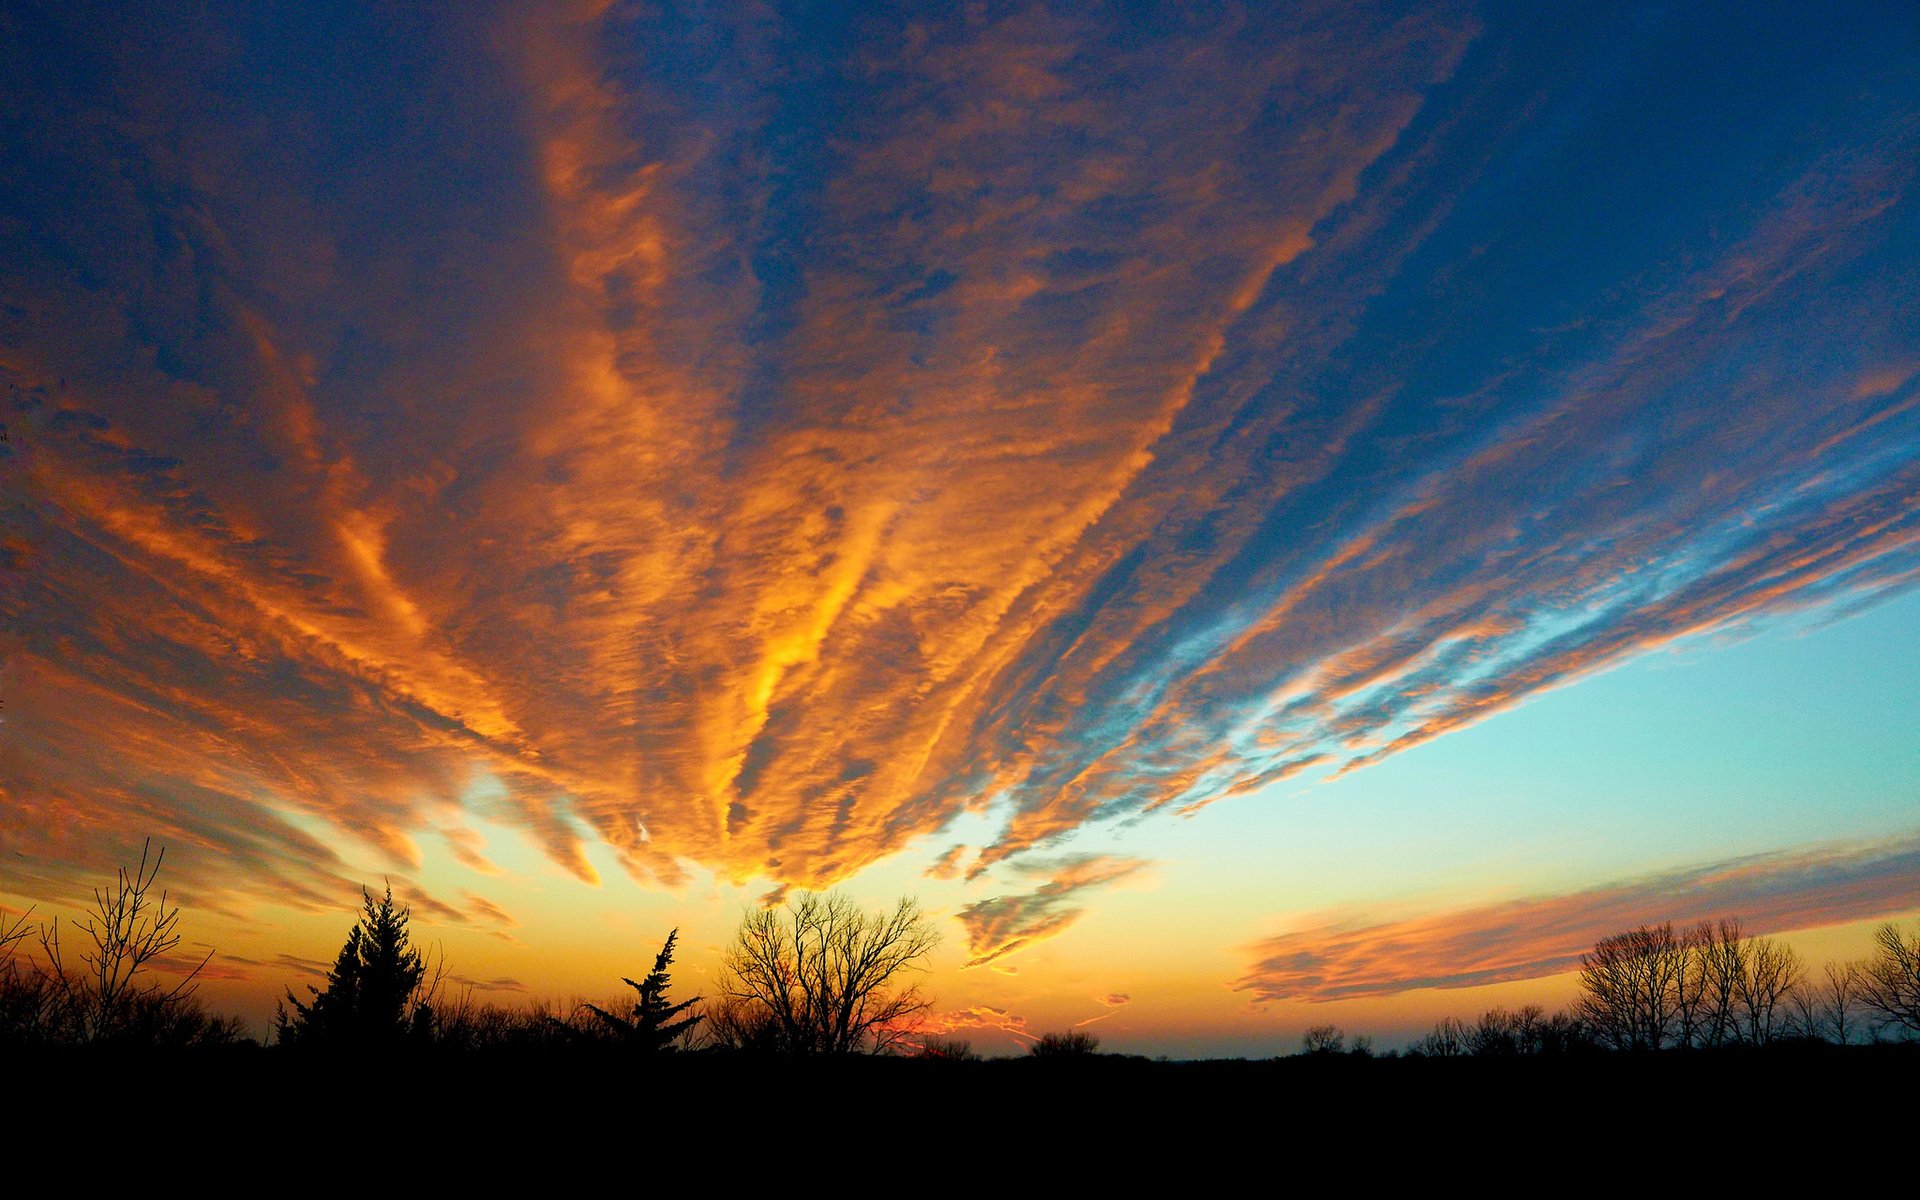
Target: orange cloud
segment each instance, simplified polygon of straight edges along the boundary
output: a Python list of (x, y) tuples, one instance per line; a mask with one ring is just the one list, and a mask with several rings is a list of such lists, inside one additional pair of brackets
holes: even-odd
[(993, 1030), (1009, 1034), (1016, 1038), (1031, 1041), (1038, 1040), (1037, 1036), (1029, 1032), (1027, 1020), (1002, 1008), (983, 1004), (961, 1009), (943, 1011), (929, 1015), (924, 1027), (927, 1033), (941, 1035), (970, 1030)]
[(1080, 855), (1053, 862), (1030, 861), (1024, 869), (1030, 874), (1047, 874), (1051, 878), (1032, 892), (994, 897), (965, 906), (957, 916), (967, 932), (971, 957), (966, 967), (982, 966), (1063, 931), (1085, 913), (1083, 892), (1131, 877), (1148, 865), (1145, 861), (1106, 855)]

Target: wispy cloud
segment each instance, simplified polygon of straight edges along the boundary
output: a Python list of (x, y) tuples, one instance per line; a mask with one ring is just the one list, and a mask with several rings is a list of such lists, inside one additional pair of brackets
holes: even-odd
[(523, 982), (510, 977), (498, 977), (487, 979), (473, 979), (459, 974), (449, 973), (446, 977), (447, 982), (476, 991), (496, 993), (526, 993), (529, 989)]
[(1299, 929), (1265, 940), (1250, 949), (1251, 965), (1234, 986), (1261, 1000), (1323, 1001), (1393, 994), (1419, 988), (1455, 988), (1543, 977), (1571, 970), (1601, 937), (1643, 925), (1672, 921), (1677, 927), (1732, 915), (1752, 934), (1778, 933), (1897, 913), (1920, 903), (1920, 838), (1892, 841), (1753, 856), (1662, 873), (1574, 892), (1389, 919), (1361, 912), (1329, 913), (1307, 919)]
[(1003, 1008), (982, 1004), (962, 1009), (948, 1010), (935, 1013), (928, 1018), (925, 1027), (928, 1033), (943, 1034), (976, 1030), (991, 1030), (1009, 1034), (1018, 1039), (1033, 1041), (1038, 1037), (1029, 1031), (1027, 1019)]
[(1135, 876), (1149, 864), (1142, 860), (1106, 855), (1079, 855), (1056, 861), (1032, 860), (1024, 866), (1027, 873), (1048, 876), (1047, 881), (1031, 892), (998, 896), (965, 906), (957, 915), (967, 933), (971, 957), (966, 966), (982, 966), (1064, 931), (1085, 913), (1086, 892)]
[(1121, 1008), (1131, 1003), (1130, 995), (1123, 993), (1111, 993), (1093, 998), (1103, 1007), (1104, 1011), (1075, 1023), (1075, 1028), (1084, 1027), (1110, 1018)]

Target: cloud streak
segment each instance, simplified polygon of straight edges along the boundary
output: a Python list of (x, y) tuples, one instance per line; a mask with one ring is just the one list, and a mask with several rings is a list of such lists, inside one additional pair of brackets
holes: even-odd
[(1645, 924), (1674, 923), (1677, 927), (1733, 915), (1753, 934), (1780, 933), (1891, 914), (1910, 907), (1920, 892), (1920, 839), (1908, 839), (1751, 856), (1604, 885), (1582, 891), (1437, 912), (1399, 919), (1377, 919), (1364, 914), (1328, 914), (1252, 947), (1249, 969), (1233, 986), (1260, 1001), (1301, 1000), (1316, 1002), (1395, 994), (1419, 988), (1457, 988), (1537, 978), (1577, 969), (1580, 959), (1600, 938)]
[(1147, 865), (1144, 861), (1108, 855), (1081, 855), (1054, 862), (1034, 860), (1024, 866), (1028, 873), (1049, 875), (1048, 880), (1032, 892), (997, 896), (965, 906), (957, 915), (967, 934), (971, 956), (966, 967), (983, 966), (1060, 933), (1084, 915), (1086, 898), (1083, 893), (1135, 876)]

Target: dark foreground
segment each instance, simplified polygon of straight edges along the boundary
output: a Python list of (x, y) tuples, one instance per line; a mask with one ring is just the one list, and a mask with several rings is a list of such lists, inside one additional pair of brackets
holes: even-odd
[(986, 1169), (1006, 1155), (1038, 1172), (1125, 1172), (1130, 1162), (1206, 1172), (1224, 1162), (1325, 1160), (1338, 1147), (1341, 1171), (1399, 1173), (1473, 1154), (1509, 1169), (1610, 1161), (1634, 1145), (1686, 1148), (1686, 1158), (1733, 1155), (1750, 1175), (1776, 1159), (1782, 1171), (1808, 1153), (1841, 1165), (1889, 1136), (1909, 1137), (1920, 1046), (1807, 1046), (1756, 1052), (1704, 1052), (1500, 1060), (1332, 1057), (1174, 1063), (1110, 1056), (1058, 1061), (1018, 1059), (960, 1062), (890, 1059), (808, 1062), (686, 1055), (652, 1059), (606, 1055), (422, 1054), (382, 1059), (288, 1054), (245, 1047), (188, 1055), (50, 1052), (3, 1064), (20, 1145), (87, 1154), (99, 1169), (140, 1171), (159, 1163), (259, 1164), (281, 1179), (327, 1170), (330, 1157), (343, 1152), (412, 1155), (428, 1177), (508, 1181), (614, 1154), (624, 1187), (644, 1182), (643, 1158), (656, 1154), (731, 1171), (829, 1170), (846, 1156), (915, 1167), (928, 1177)]

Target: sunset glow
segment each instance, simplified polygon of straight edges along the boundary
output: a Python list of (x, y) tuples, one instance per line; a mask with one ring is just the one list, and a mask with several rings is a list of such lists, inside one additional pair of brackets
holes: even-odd
[(1563, 1001), (1581, 952), (1618, 927), (1736, 915), (1820, 958), (1859, 953), (1872, 923), (1920, 911), (1920, 13), (1901, 3), (1751, 13), (1737, 6), (1307, 5), (703, 6), (696, 15), (595, 1), (396, 9), (54, 7), (1, 17), (0, 253), (0, 906), (66, 913), (151, 836), (192, 940), (214, 950), (205, 995), (254, 1023), (331, 961), (367, 887), (389, 880), (461, 982), (492, 1001), (609, 996), (677, 926), (690, 996), (746, 904), (840, 884), (867, 902), (914, 894), (940, 919), (936, 1022), (994, 1049), (1079, 1025), (1138, 1053), (1274, 1054), (1323, 1018), (1390, 1037), (1486, 1002)]

